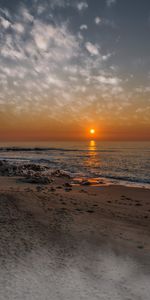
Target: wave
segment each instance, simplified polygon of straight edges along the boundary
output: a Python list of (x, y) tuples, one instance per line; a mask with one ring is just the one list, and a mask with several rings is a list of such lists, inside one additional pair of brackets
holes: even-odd
[(120, 181), (129, 182), (137, 184), (150, 184), (150, 180), (149, 179), (133, 178), (132, 178), (128, 176), (121, 176), (109, 175), (105, 175), (103, 174), (102, 176), (98, 175), (99, 178), (103, 178), (115, 180)]
[(91, 150), (93, 149), (75, 149), (59, 148), (40, 148), (36, 147), (34, 148), (18, 147), (1, 147), (0, 150), (0, 152), (37, 152), (50, 151), (54, 151), (71, 152), (97, 152), (95, 153), (102, 152), (117, 152), (121, 150), (101, 149), (102, 150), (97, 149)]
[(0, 162), (2, 162), (4, 167), (6, 162), (6, 168), (9, 166), (11, 169), (11, 166), (21, 168), (18, 170), (23, 170), (24, 172), (24, 168), (27, 169), (31, 166), (34, 170), (34, 166), (37, 167), (39, 166), (39, 168), (44, 166), (48, 169), (45, 170), (51, 170), (49, 171), (55, 170), (59, 170), (63, 172), (65, 172), (72, 178), (80, 177), (88, 179), (93, 178), (109, 180), (110, 184), (120, 185), (144, 186), (150, 188), (150, 179), (146, 178), (143, 178), (128, 176), (117, 175), (113, 174), (114, 175), (108, 174), (100, 174), (96, 172), (89, 173), (88, 170), (84, 171), (72, 169), (71, 166), (69, 169), (64, 166), (58, 162), (53, 162), (49, 160), (45, 159), (33, 159), (15, 158), (6, 158), (4, 160), (0, 159)]

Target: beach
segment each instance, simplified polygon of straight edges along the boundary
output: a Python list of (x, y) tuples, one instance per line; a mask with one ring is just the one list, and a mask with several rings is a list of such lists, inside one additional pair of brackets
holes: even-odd
[(150, 300), (150, 50), (150, 1), (84, 0), (0, 0), (0, 300)]
[(129, 300), (148, 300), (150, 292), (149, 280), (150, 272), (150, 190), (145, 188), (127, 187), (119, 185), (108, 185), (101, 184), (97, 185), (79, 184), (72, 184), (72, 179), (65, 175), (56, 173), (52, 175), (47, 184), (30, 183), (22, 177), (10, 176), (0, 176), (0, 262), (1, 266), (0, 279), (0, 299), (49, 299), (53, 300), (62, 299), (76, 299)]

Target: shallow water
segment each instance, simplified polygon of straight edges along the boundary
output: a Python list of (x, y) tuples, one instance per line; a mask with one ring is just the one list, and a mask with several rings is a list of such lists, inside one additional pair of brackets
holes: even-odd
[(23, 160), (47, 165), (51, 168), (65, 170), (75, 177), (83, 177), (106, 178), (112, 182), (117, 184), (119, 183), (135, 185), (144, 185), (148, 187), (150, 183), (150, 177), (149, 173), (150, 165), (150, 142), (109, 142), (87, 141), (85, 142), (57, 142), (11, 143), (0, 143), (0, 159), (14, 160), (19, 163), (23, 161)]

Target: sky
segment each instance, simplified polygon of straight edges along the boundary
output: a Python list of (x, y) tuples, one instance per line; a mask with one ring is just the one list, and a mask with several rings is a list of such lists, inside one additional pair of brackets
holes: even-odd
[(37, 140), (64, 139), (68, 140), (88, 138), (90, 128), (94, 128), (96, 132), (96, 138), (104, 140), (150, 140), (150, 0), (144, 0), (39, 0), (0, 0), (0, 140)]

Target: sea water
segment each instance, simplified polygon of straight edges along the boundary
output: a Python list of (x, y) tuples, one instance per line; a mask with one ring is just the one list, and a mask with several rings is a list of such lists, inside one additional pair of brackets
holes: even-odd
[(68, 172), (72, 177), (89, 178), (103, 178), (114, 184), (135, 185), (149, 187), (150, 183), (150, 176), (149, 172), (150, 168), (150, 142), (106, 142), (90, 140), (80, 142), (74, 141), (66, 142), (51, 142), (7, 143), (0, 143), (0, 160), (5, 159), (11, 162), (21, 163), (24, 161), (28, 163), (36, 163), (45, 165), (54, 170), (59, 169)]

